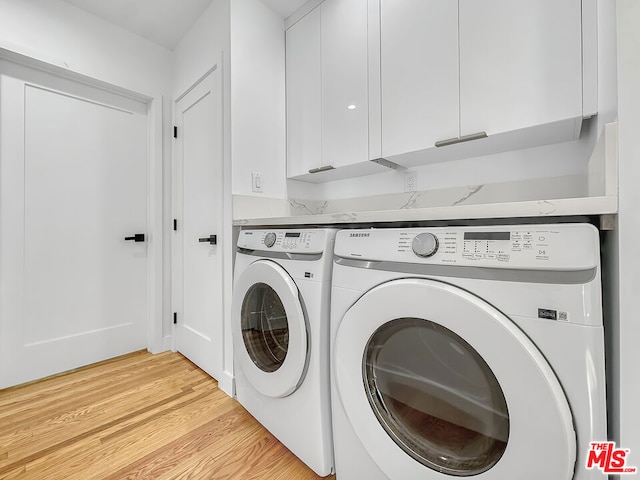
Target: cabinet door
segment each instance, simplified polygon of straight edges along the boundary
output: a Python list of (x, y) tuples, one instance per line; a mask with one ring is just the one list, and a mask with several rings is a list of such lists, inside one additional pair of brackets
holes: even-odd
[(449, 0), (380, 0), (381, 32), (382, 147), (382, 157), (433, 147), (436, 141), (459, 136), (458, 36), (458, 2)]
[(576, 0), (460, 0), (460, 107), (461, 136), (483, 131), (490, 135), (582, 116), (581, 25), (581, 0)]
[(311, 169), (321, 167), (321, 79), (320, 8), (316, 8), (286, 31), (286, 84), (287, 106), (287, 168), (289, 177), (305, 174)]
[(323, 163), (337, 167), (369, 160), (368, 110), (367, 17), (368, 9), (367, 0), (327, 0), (321, 5), (322, 13), (321, 39), (322, 61), (322, 153)]

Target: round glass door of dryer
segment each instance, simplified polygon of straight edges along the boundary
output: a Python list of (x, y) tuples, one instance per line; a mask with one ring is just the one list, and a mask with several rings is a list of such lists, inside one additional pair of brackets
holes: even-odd
[(255, 283), (246, 294), (242, 305), (241, 316), (241, 325), (243, 342), (250, 357), (256, 366), (261, 370), (268, 373), (274, 372), (280, 368), (286, 359), (289, 342), (289, 330), (286, 311), (280, 297), (269, 285), (262, 283)]
[(456, 476), (472, 476), (487, 471), (497, 463), (506, 449), (509, 433), (509, 416), (505, 399), (497, 380), (484, 360), (470, 345), (454, 332), (431, 321), (414, 318), (400, 318), (382, 325), (372, 336), (367, 345), (363, 359), (364, 382), (369, 402), (380, 423), (397, 445), (417, 461), (434, 470)]
[(242, 371), (252, 386), (261, 394), (270, 397), (285, 397), (294, 392), (304, 379), (309, 353), (309, 335), (307, 321), (297, 285), (288, 272), (277, 263), (270, 260), (257, 260), (249, 265), (237, 279), (234, 285), (231, 326), (236, 364)]

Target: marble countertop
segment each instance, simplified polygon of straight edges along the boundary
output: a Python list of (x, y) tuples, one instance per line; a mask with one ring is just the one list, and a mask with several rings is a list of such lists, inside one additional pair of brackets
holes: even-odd
[(335, 225), (357, 223), (394, 222), (409, 222), (443, 220), (460, 220), (541, 217), (555, 217), (616, 214), (618, 210), (618, 196), (595, 196), (594, 197), (568, 198), (549, 200), (540, 200), (500, 203), (474, 204), (389, 210), (367, 211), (274, 217), (234, 219), (233, 226), (274, 226), (297, 225)]

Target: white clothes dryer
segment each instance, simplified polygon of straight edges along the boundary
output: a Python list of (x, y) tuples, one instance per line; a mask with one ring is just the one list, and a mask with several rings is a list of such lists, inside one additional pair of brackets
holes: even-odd
[(330, 412), (329, 343), (330, 282), (335, 229), (304, 229), (300, 230), (244, 230), (239, 233), (235, 263), (235, 276), (232, 307), (232, 331), (234, 351), (236, 399), (261, 423), (292, 452), (320, 476), (329, 475), (333, 470), (333, 459)]
[(590, 442), (607, 440), (604, 350), (598, 230), (587, 224), (511, 226), (344, 230), (337, 233), (333, 271), (331, 341), (333, 430), (337, 480), (449, 480), (460, 477), (482, 480), (601, 480), (602, 471), (585, 469)]

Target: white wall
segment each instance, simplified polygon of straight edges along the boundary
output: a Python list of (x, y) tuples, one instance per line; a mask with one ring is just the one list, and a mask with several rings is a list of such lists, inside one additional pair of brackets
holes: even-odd
[[(285, 49), (284, 20), (259, 0), (232, 0), (231, 5), (231, 102), (233, 177), (233, 195), (254, 195), (259, 197), (286, 198), (285, 119)], [(251, 172), (263, 173), (263, 193), (252, 193)]]
[(618, 235), (619, 239), (619, 288), (620, 336), (619, 341), (620, 383), (619, 410), (620, 445), (630, 450), (628, 465), (640, 468), (640, 383), (637, 378), (640, 365), (640, 313), (638, 306), (640, 287), (640, 256), (637, 245), (640, 237), (640, 216), (637, 211), (640, 204), (640, 137), (640, 87), (640, 3), (636, 0), (617, 0), (618, 34), (619, 156), (620, 166)]
[(169, 92), (171, 73), (171, 51), (104, 21), (69, 4), (58, 0), (0, 0), (0, 47), (97, 79), (140, 93), (151, 96), (157, 92)]
[(223, 72), (226, 86), (228, 85), (229, 63), (229, 0), (213, 0), (212, 4), (199, 18), (174, 49), (173, 68), (173, 95), (174, 99), (182, 94), (213, 67), (219, 60), (221, 55), (225, 57), (223, 67), (227, 71)]

